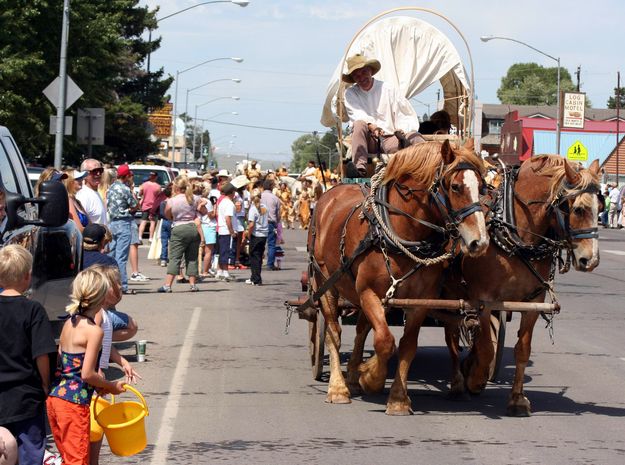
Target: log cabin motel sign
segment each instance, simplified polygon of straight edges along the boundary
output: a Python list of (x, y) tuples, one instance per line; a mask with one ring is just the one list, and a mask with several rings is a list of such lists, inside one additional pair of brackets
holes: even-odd
[(563, 116), (562, 127), (584, 129), (584, 123), (585, 99), (585, 93), (573, 92), (564, 92), (563, 105), (563, 110), (562, 114)]

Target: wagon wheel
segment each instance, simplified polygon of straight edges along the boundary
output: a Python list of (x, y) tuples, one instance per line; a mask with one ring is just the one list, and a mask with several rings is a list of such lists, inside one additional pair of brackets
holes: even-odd
[(495, 381), (500, 368), (505, 347), (505, 338), (506, 328), (507, 312), (503, 311), (493, 311), (490, 316), (490, 328), (491, 340), (495, 353), (493, 360), (491, 362), (489, 369), (489, 381)]
[(319, 310), (318, 310), (314, 321), (309, 321), (309, 351), (311, 362), (313, 377), (317, 381), (321, 380), (323, 369), (326, 325), (323, 316)]

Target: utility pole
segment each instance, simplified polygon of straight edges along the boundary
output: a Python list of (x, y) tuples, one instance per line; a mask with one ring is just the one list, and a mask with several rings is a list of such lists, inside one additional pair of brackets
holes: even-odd
[(581, 69), (581, 65), (577, 66), (576, 75), (577, 82), (576, 89), (578, 93), (580, 90), (580, 79)]
[(55, 139), (54, 166), (58, 171), (62, 168), (63, 139), (65, 132), (65, 115), (67, 95), (67, 52), (69, 28), (70, 4), (70, 0), (64, 0), (62, 15), (62, 26), (60, 50), (59, 79), (60, 77), (59, 96), (57, 107), (57, 113)]
[(617, 71), (617, 78), (616, 101), (616, 161), (616, 180), (617, 186), (619, 183), (620, 166), (619, 161), (619, 140), (620, 136), (619, 132), (620, 126), (619, 128), (620, 116), (620, 71)]

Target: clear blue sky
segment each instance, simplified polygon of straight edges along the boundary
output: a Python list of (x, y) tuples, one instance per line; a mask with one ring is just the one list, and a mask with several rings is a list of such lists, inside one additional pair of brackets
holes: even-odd
[[(220, 59), (179, 76), (179, 113), (183, 112), (186, 90), (213, 80), (239, 78), (243, 82), (219, 81), (192, 92), (189, 97), (189, 114), (193, 115), (195, 106), (220, 97), (238, 96), (241, 100), (221, 99), (198, 108), (198, 119), (221, 114), (214, 119), (232, 124), (205, 123), (219, 152), (229, 152), (254, 158), (289, 161), (291, 152), (291, 143), (305, 132), (326, 130), (319, 122), (327, 84), (353, 34), (373, 16), (391, 7), (416, 5), (414, 1), (381, 2), (377, 1), (305, 0), (252, 0), (246, 8), (227, 3), (203, 5), (162, 21), (153, 36), (162, 36), (161, 48), (151, 56), (152, 70), (164, 66), (165, 72), (175, 76), (176, 72), (214, 58), (242, 57), (242, 64)], [(625, 14), (625, 3), (621, 0), (600, 0), (589, 9), (589, 3), (576, 0), (526, 0), (520, 3), (484, 0), (457, 0), (437, 1), (421, 0), (418, 6), (439, 11), (453, 21), (467, 38), (474, 62), (477, 98), (484, 103), (498, 103), (496, 91), (509, 66), (519, 62), (536, 62), (544, 66), (555, 66), (555, 62), (521, 45), (506, 41), (480, 42), (480, 35), (497, 35), (511, 37), (528, 43), (550, 55), (561, 58), (562, 64), (572, 75), (581, 64), (581, 86), (596, 107), (603, 109), (616, 84), (616, 71), (621, 70), (625, 81), (625, 56), (621, 50), (625, 36), (621, 25)], [(142, 0), (152, 8), (160, 6), (158, 18), (202, 2), (198, 0)], [(444, 31), (465, 58), (464, 48), (458, 36), (440, 19), (426, 14), (416, 14)], [(434, 85), (415, 98), (434, 108), (438, 86)], [(418, 115), (427, 112), (427, 106), (412, 100)], [(235, 111), (238, 115), (222, 114)]]

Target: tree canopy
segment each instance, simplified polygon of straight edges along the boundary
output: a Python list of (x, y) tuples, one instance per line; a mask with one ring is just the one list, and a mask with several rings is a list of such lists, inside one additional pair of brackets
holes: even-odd
[(335, 169), (340, 161), (337, 154), (336, 144), (338, 140), (336, 128), (333, 128), (320, 137), (313, 134), (305, 134), (294, 141), (291, 147), (293, 156), (289, 169), (293, 172), (301, 172), (310, 160), (314, 161), (318, 165), (317, 151), (318, 151), (321, 162), (327, 164), (331, 158), (331, 169)]
[(607, 108), (612, 109), (616, 109), (617, 95), (620, 95), (618, 100), (620, 109), (625, 109), (625, 87), (621, 87), (619, 93), (619, 88), (614, 88), (614, 96), (609, 96), (607, 103)]
[[(150, 42), (143, 40), (140, 35), (148, 28), (156, 26), (154, 11), (150, 12), (147, 7), (138, 6), (140, 0), (110, 0), (99, 2), (87, 0), (71, 0), (67, 64), (67, 73), (84, 92), (83, 96), (65, 112), (67, 116), (74, 116), (78, 108), (102, 107), (106, 110), (105, 146), (93, 146), (94, 156), (114, 162), (131, 161), (145, 156), (156, 149), (148, 131), (147, 112), (149, 108), (161, 106), (172, 78), (163, 78), (163, 69), (148, 73), (142, 67), (147, 55), (159, 47), (161, 39)], [(54, 136), (49, 135), (49, 117), (56, 114), (56, 109), (42, 93), (43, 89), (58, 76), (63, 2), (50, 0), (4, 0), (0, 16), (0, 123), (10, 128), (26, 159), (49, 165), (53, 160)], [(87, 148), (76, 145), (76, 137), (66, 136), (64, 142), (63, 164), (78, 164)]]
[[(528, 105), (555, 105), (557, 101), (557, 67), (546, 68), (535, 63), (518, 63), (511, 66), (508, 70), (506, 76), (502, 78), (501, 85), (497, 91), (497, 96), (501, 102), (505, 104)], [(574, 91), (575, 87), (571, 79), (571, 74), (564, 68), (560, 68), (560, 85), (561, 91)]]

